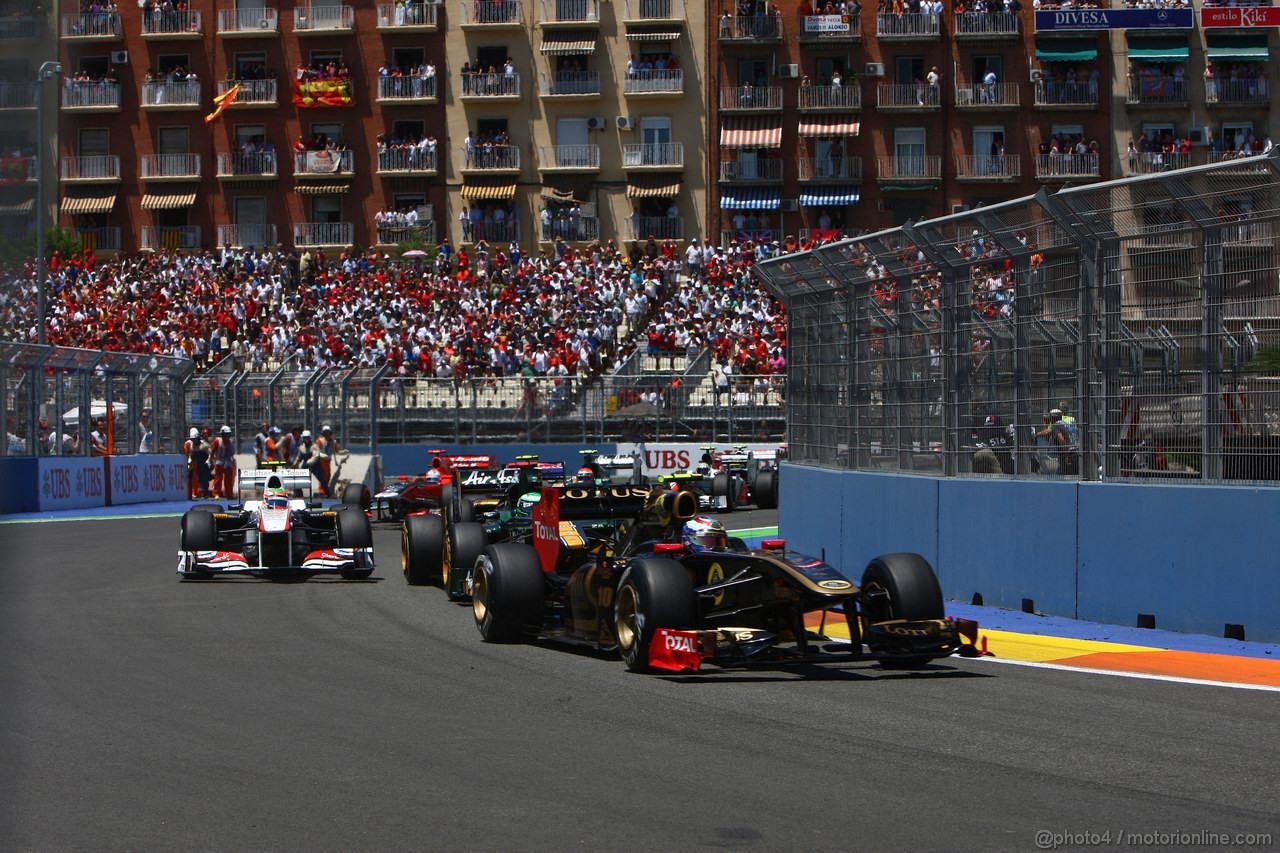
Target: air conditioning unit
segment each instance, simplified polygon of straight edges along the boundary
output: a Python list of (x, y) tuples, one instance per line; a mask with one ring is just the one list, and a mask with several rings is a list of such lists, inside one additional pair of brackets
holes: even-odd
[(952, 214), (959, 214), (967, 212), (971, 209), (969, 204), (953, 204), (951, 208)]
[(797, 79), (800, 75), (800, 66), (797, 64), (784, 64), (777, 67), (777, 77), (787, 79)]
[(604, 130), (607, 126), (607, 121), (606, 117), (600, 116), (590, 117), (587, 120), (587, 128), (590, 130)]
[(1207, 146), (1211, 143), (1212, 135), (1210, 128), (1200, 128), (1191, 128), (1189, 131), (1189, 137), (1190, 143), (1194, 146)]
[(118, 66), (127, 65), (129, 60), (128, 52), (123, 50), (118, 51), (112, 51), (110, 54), (110, 64)]
[(629, 116), (616, 116), (616, 127), (620, 130), (624, 130), (629, 131), (635, 129), (635, 120)]
[(1040, 83), (1043, 78), (1043, 70), (1034, 68), (1030, 70), (1030, 83)]
[(798, 199), (781, 199), (779, 209), (783, 212), (797, 212), (799, 209)]
[(871, 77), (885, 77), (885, 67), (884, 63), (867, 62), (864, 67), (864, 76)]

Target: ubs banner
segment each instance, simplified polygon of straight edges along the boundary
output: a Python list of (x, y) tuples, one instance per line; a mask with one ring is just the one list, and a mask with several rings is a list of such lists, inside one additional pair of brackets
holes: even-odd
[(57, 457), (40, 459), (38, 465), (38, 507), (40, 511), (86, 508), (185, 499), (187, 495), (185, 458), (180, 455), (139, 455), (103, 458)]
[(1188, 9), (1083, 9), (1044, 11), (1035, 11), (1035, 32), (1054, 31), (1083, 31), (1149, 29), (1191, 29), (1194, 25), (1194, 10)]
[[(617, 443), (617, 455), (641, 454), (643, 473), (652, 476), (691, 470), (697, 465), (704, 451), (699, 444), (671, 443)], [(744, 445), (716, 445), (717, 450), (727, 451), (740, 446), (751, 451), (765, 450), (776, 451), (779, 444), (749, 443)]]
[(102, 458), (98, 457), (43, 458), (39, 462), (39, 510), (44, 511), (105, 506), (106, 502), (105, 470)]

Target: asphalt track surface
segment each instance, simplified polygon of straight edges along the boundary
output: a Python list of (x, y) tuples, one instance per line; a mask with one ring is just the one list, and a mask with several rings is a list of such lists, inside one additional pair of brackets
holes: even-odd
[[(399, 573), (397, 532), (375, 532), (381, 567), (369, 582), (180, 581), (175, 574), (176, 518), (6, 525), (0, 531), (6, 557), (0, 568), (0, 849), (7, 850), (806, 850), (1035, 850), (1037, 833), (1171, 832), (1270, 833), (1280, 843), (1280, 705), (1275, 694), (951, 660), (918, 674), (889, 673), (869, 664), (794, 673), (725, 672), (669, 677), (628, 675), (617, 660), (549, 645), (483, 645), (466, 609), (447, 603), (438, 589), (407, 587)], [(772, 513), (734, 516), (741, 526), (772, 524)]]

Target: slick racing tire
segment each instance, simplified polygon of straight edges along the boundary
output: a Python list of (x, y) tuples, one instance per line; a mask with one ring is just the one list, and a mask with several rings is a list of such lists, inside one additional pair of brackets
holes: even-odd
[(499, 543), (486, 548), (476, 563), (472, 583), (472, 606), (475, 622), (485, 642), (494, 643), (512, 643), (535, 638), (540, 631), (543, 623), (546, 583), (537, 553), (531, 546), (518, 543)]
[[(372, 548), (372, 529), (368, 518), (361, 508), (354, 506), (345, 505), (339, 508), (335, 524), (337, 547), (344, 548)], [(344, 579), (353, 580), (366, 579), (372, 575), (373, 567), (364, 568), (355, 568), (342, 571), (341, 575)]]
[(448, 483), (441, 486), (440, 495), (440, 506), (443, 512), (450, 516), (450, 520), (457, 520), (452, 518), (453, 510), (453, 496), (455, 487), (452, 483)]
[(192, 506), (189, 511), (201, 511), (209, 513), (225, 513), (226, 509), (223, 505), (214, 503), (199, 503)]
[[(942, 596), (936, 575), (930, 565), (922, 556), (912, 553), (896, 553), (878, 557), (872, 560), (864, 572), (861, 587), (861, 608), (864, 624), (863, 636), (870, 641), (873, 635), (869, 628), (873, 623), (896, 619), (917, 620), (943, 619), (945, 615)], [(901, 658), (880, 662), (885, 668), (916, 669), (923, 667), (932, 659), (927, 656), (917, 657), (905, 656)]]
[(436, 515), (407, 516), (402, 527), (402, 542), (401, 557), (402, 569), (406, 582), (411, 585), (431, 585), (440, 581), (444, 547), (444, 520)]
[(689, 629), (695, 627), (697, 616), (697, 599), (688, 572), (680, 563), (669, 559), (655, 558), (635, 561), (622, 578), (615, 598), (614, 619), (619, 652), (628, 669), (634, 672), (649, 672), (649, 647), (658, 628)]
[(185, 551), (212, 551), (217, 550), (217, 525), (213, 514), (202, 509), (191, 509), (183, 515), (181, 526), (181, 548)]
[(471, 522), (475, 521), (475, 511), (473, 502), (470, 498), (462, 497), (459, 501), (457, 516), (454, 520), (457, 522)]
[(725, 497), (725, 503), (724, 512), (731, 512), (736, 508), (737, 489), (738, 485), (733, 476), (727, 472), (721, 472), (714, 476), (711, 486), (711, 493), (713, 497)]
[(454, 567), (466, 570), (471, 570), (488, 545), (488, 538), (482, 525), (474, 522), (456, 522), (447, 526), (446, 546), (441, 567), (442, 584), (451, 601), (461, 600), (464, 596), (455, 593), (450, 590), (450, 575)]
[(356, 506), (362, 509), (367, 509), (371, 503), (371, 498), (367, 487), (362, 483), (350, 483), (344, 487), (341, 496), (341, 504), (345, 506)]
[(757, 474), (753, 488), (753, 496), (757, 507), (761, 509), (776, 509), (778, 505), (778, 489), (777, 470), (763, 470)]

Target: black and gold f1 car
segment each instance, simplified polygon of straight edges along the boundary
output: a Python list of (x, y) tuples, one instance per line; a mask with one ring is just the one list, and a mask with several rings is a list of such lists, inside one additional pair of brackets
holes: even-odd
[[(577, 515), (576, 503), (593, 503), (593, 516), (608, 509), (600, 495), (545, 488), (533, 514), (530, 541), (490, 544), (476, 561), (471, 580), (473, 617), (487, 642), (513, 642), (549, 637), (618, 652), (631, 670), (697, 671), (704, 663), (728, 668), (874, 660), (889, 668), (920, 668), (932, 660), (956, 654), (975, 656), (976, 622), (945, 617), (938, 579), (925, 559), (916, 554), (890, 554), (870, 561), (857, 584), (823, 561), (788, 552), (782, 540), (766, 540), (762, 549), (749, 551), (741, 541), (727, 540), (724, 546), (695, 552), (686, 549), (680, 538), (681, 525), (697, 513), (697, 499), (687, 491), (655, 490), (644, 497), (641, 511), (617, 526), (612, 536), (593, 541), (560, 514)], [(846, 644), (824, 635), (805, 617), (838, 610), (845, 614), (851, 638)], [(562, 552), (567, 548), (589, 552), (570, 560)]]

